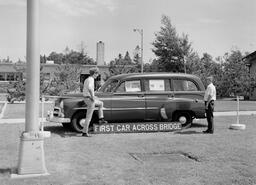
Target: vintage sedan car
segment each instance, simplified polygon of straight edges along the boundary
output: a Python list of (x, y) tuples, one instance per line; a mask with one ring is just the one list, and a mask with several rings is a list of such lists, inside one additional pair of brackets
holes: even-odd
[[(200, 79), (196, 76), (187, 74), (173, 73), (132, 73), (130, 74), (123, 74), (110, 77), (95, 94), (104, 102), (104, 117), (109, 123), (132, 122), (138, 122), (179, 121), (184, 126), (191, 124), (194, 118), (205, 118), (205, 111), (203, 98), (205, 89)], [(82, 92), (79, 94), (71, 94), (58, 98), (55, 102), (55, 106), (53, 111), (49, 112), (48, 121), (61, 122), (64, 127), (72, 128), (75, 132), (81, 132), (82, 128), (82, 121), (85, 119), (87, 107), (83, 100)], [(95, 109), (90, 126), (98, 121), (97, 109)]]

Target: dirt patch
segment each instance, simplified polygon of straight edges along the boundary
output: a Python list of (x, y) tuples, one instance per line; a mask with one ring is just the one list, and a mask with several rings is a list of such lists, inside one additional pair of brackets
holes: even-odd
[(172, 152), (154, 153), (129, 153), (132, 157), (134, 159), (137, 161), (142, 162), (152, 161), (157, 162), (189, 162), (193, 161), (200, 162), (200, 158), (190, 153), (188, 153), (180, 151), (172, 151)]

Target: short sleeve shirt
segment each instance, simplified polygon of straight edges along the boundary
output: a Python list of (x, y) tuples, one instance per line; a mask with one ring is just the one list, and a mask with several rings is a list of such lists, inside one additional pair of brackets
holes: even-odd
[(204, 101), (208, 101), (208, 97), (210, 97), (210, 100), (214, 100), (215, 102), (216, 98), (216, 89), (214, 85), (212, 84), (214, 83), (210, 83), (207, 87), (206, 92), (205, 90)]
[(90, 91), (89, 93), (89, 88), (93, 93), (93, 97), (94, 95), (94, 78), (90, 76), (84, 81), (83, 94), (85, 96), (91, 96)]

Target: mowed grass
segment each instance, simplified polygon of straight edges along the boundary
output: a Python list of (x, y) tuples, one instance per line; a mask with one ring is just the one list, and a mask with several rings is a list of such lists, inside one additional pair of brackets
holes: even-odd
[[(233, 100), (217, 100), (215, 104), (215, 111), (218, 112), (232, 111), (236, 111), (237, 109), (237, 105), (238, 105), (237, 101)], [(256, 111), (256, 101), (239, 101), (239, 110), (242, 111)]]
[[(12, 104), (8, 104), (4, 113), (3, 118), (6, 119), (25, 118), (25, 104), (23, 103), (16, 103)], [(231, 100), (217, 100), (215, 104), (215, 111), (217, 112), (236, 111), (237, 109), (237, 101)], [(239, 110), (242, 111), (256, 111), (256, 101), (240, 101), (239, 104)], [(53, 103), (49, 103), (49, 102), (44, 104), (44, 117), (46, 117), (47, 113), (47, 111), (52, 110), (53, 106), (54, 106)], [(39, 107), (39, 115), (41, 118), (42, 112), (42, 106), (40, 102)], [(1, 110), (1, 103), (0, 105), (0, 112)]]
[(246, 125), (246, 129), (242, 131), (229, 130), (229, 126), (237, 121), (235, 116), (215, 117), (215, 134), (203, 134), (202, 131), (206, 129), (206, 123), (201, 123), (195, 124), (191, 128), (177, 132), (117, 134), (95, 134), (90, 138), (86, 138), (71, 134), (59, 124), (51, 125), (46, 125), (45, 130), (51, 131), (51, 137), (44, 140), (45, 158), (46, 166), (50, 175), (42, 177), (21, 179), (9, 179), (9, 171), (16, 168), (18, 163), (19, 139), (25, 124), (5, 124), (1, 125), (0, 134), (0, 162), (1, 166), (0, 177), (0, 184), (7, 185), (73, 185), (256, 185), (256, 164), (255, 155), (256, 147), (255, 143), (256, 139), (256, 131), (255, 122), (256, 116), (241, 116), (241, 123)]

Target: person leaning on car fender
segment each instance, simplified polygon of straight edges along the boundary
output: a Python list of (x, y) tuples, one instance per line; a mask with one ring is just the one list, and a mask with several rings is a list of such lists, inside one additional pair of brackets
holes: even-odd
[(82, 132), (83, 132), (82, 136), (87, 137), (89, 137), (88, 133), (88, 129), (92, 116), (94, 109), (95, 106), (98, 106), (99, 110), (98, 109), (99, 117), (99, 123), (101, 124), (108, 123), (104, 120), (103, 107), (103, 102), (98, 99), (94, 94), (94, 79), (98, 78), (99, 72), (98, 68), (94, 67), (96, 68), (91, 68), (89, 71), (90, 75), (84, 82), (83, 92), (84, 102), (86, 103), (87, 107), (86, 118), (84, 124), (84, 126)]
[(207, 88), (205, 92), (204, 98), (205, 104), (206, 115), (208, 124), (208, 129), (202, 132), (206, 133), (210, 133), (213, 134), (214, 130), (214, 123), (213, 116), (214, 106), (214, 102), (216, 99), (216, 89), (214, 85), (213, 84), (213, 77), (211, 76), (209, 77), (207, 77), (207, 84), (208, 84)]

